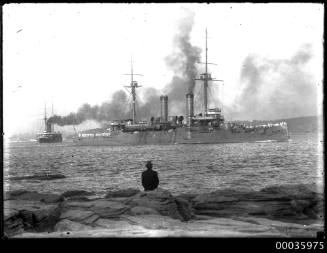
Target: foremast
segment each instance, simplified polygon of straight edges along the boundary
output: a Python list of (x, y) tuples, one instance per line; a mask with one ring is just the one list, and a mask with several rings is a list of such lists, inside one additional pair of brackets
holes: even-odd
[(131, 81), (129, 86), (123, 86), (131, 89), (132, 99), (132, 114), (133, 122), (131, 123), (135, 124), (137, 123), (136, 120), (137, 119), (136, 112), (136, 88), (143, 87), (137, 84), (139, 83), (136, 81), (134, 81), (134, 76), (136, 75), (143, 76), (140, 74), (135, 74), (133, 71), (133, 62), (131, 58), (131, 73), (125, 75), (130, 75), (131, 77)]
[(48, 120), (46, 110), (46, 105), (45, 103), (44, 112), (44, 120), (45, 132), (47, 132), (47, 118)]

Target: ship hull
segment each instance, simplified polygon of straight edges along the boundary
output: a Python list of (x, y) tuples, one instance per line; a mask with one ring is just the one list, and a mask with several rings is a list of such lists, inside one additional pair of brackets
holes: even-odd
[(60, 134), (43, 134), (45, 135), (41, 135), (37, 137), (37, 141), (40, 143), (58, 143), (62, 142), (62, 135)]
[(253, 131), (249, 132), (243, 131), (236, 132), (229, 129), (202, 130), (191, 128), (183, 127), (169, 130), (157, 131), (123, 132), (119, 132), (108, 134), (109, 133), (102, 134), (104, 133), (89, 134), (85, 137), (79, 136), (74, 139), (74, 144), (79, 145), (116, 146), (143, 145), (158, 145), (181, 144), (207, 144), (230, 143), (255, 142), (262, 141), (287, 141), (289, 138), (287, 128), (280, 126), (276, 126), (260, 131)]

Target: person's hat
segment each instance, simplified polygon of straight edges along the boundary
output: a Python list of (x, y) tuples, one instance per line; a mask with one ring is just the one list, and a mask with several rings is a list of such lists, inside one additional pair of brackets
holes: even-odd
[(149, 159), (146, 163), (146, 165), (152, 165), (152, 161), (150, 160)]

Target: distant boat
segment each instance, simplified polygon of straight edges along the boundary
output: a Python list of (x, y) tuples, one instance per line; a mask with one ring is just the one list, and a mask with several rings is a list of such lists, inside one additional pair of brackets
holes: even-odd
[(59, 132), (54, 132), (54, 125), (50, 122), (48, 120), (46, 113), (46, 107), (45, 109), (44, 119), (45, 127), (45, 131), (42, 133), (37, 134), (37, 141), (40, 143), (57, 143), (62, 142), (62, 134)]

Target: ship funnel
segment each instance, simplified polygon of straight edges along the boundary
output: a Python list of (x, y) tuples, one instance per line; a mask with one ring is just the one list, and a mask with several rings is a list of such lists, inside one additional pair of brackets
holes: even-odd
[(188, 93), (187, 95), (186, 93), (186, 123), (188, 127), (191, 127), (192, 123), (192, 118), (194, 115), (194, 95), (192, 93)]
[(161, 112), (161, 121), (163, 122), (167, 122), (168, 120), (168, 96), (166, 96), (162, 95), (163, 96), (160, 96)]
[(52, 124), (51, 123), (47, 121), (46, 124), (46, 131), (47, 133), (51, 133), (52, 131)]

